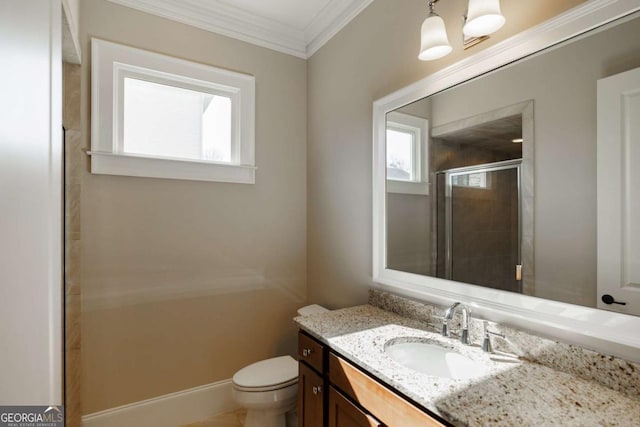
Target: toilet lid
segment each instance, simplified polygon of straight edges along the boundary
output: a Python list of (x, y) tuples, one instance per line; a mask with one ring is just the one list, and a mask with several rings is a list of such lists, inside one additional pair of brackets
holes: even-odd
[(298, 363), (290, 356), (281, 356), (252, 364), (236, 372), (233, 378), (233, 383), (244, 388), (262, 388), (290, 382), (297, 379), (298, 375)]

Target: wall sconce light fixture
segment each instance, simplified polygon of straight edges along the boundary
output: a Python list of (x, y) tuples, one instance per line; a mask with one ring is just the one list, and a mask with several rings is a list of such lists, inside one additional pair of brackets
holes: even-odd
[[(501, 13), (499, 0), (469, 0), (467, 13), (463, 29), (463, 33), (464, 37), (483, 37), (493, 33), (500, 29), (505, 24), (505, 18)], [(421, 46), (418, 58), (424, 61), (439, 59), (447, 55), (452, 51), (452, 47), (449, 42), (444, 21), (440, 16), (435, 13), (435, 4), (440, 0), (428, 0), (429, 10), (429, 14), (423, 23), (421, 29)]]

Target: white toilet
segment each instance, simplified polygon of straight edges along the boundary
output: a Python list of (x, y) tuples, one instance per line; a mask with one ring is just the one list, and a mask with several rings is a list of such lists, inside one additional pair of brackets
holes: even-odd
[[(239, 370), (233, 377), (233, 395), (236, 402), (242, 407), (248, 409), (244, 427), (287, 427), (287, 413), (296, 409), (298, 386), (298, 362), (290, 356), (282, 356), (257, 362)], [(298, 309), (298, 315), (305, 316), (329, 311), (325, 308), (317, 305), (312, 305)]]

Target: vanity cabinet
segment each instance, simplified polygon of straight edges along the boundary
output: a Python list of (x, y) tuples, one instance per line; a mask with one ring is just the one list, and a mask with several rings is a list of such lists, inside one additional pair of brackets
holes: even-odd
[(300, 370), (298, 407), (299, 427), (375, 427), (379, 426), (398, 427), (445, 427), (451, 425), (438, 419), (351, 363), (305, 333), (300, 331), (299, 340)]
[(298, 423), (299, 427), (325, 427), (326, 401), (325, 396), (326, 392), (325, 359), (325, 346), (313, 338), (301, 331), (298, 335), (299, 374), (298, 393)]

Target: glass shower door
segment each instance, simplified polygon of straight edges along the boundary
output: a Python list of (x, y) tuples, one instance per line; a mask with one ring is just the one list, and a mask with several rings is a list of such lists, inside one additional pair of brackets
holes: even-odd
[(504, 162), (458, 169), (446, 172), (445, 177), (446, 192), (445, 215), (445, 261), (446, 277), (452, 280), (505, 290), (521, 292), (521, 255), (520, 245), (521, 239), (520, 188), (520, 161), (516, 162)]

